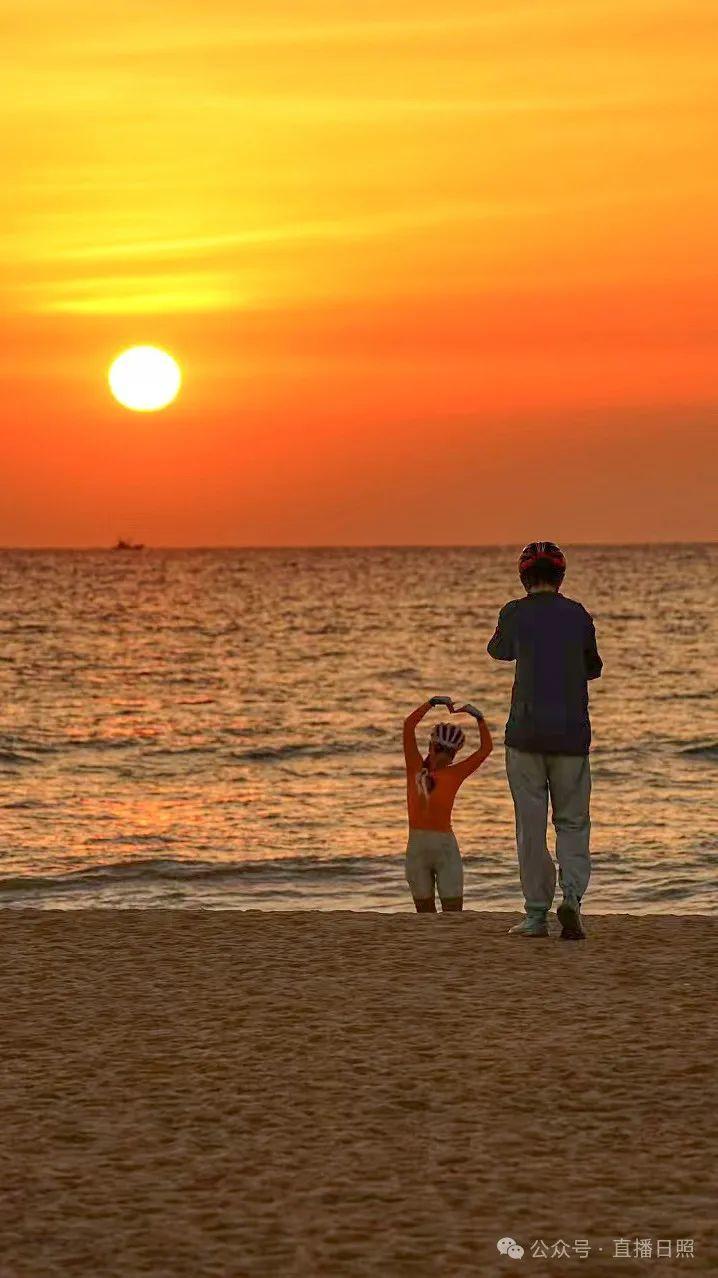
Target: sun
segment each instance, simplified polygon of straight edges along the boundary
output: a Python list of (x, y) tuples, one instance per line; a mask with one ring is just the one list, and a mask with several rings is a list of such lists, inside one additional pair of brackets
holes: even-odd
[(182, 378), (180, 367), (175, 359), (163, 349), (147, 345), (141, 345), (128, 348), (116, 357), (109, 368), (108, 378), (111, 391), (118, 402), (127, 408), (136, 411), (155, 411), (165, 407), (174, 400), (179, 390)]

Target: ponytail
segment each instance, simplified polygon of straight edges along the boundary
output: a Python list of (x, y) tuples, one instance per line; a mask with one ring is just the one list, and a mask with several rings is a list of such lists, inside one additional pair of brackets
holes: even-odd
[(429, 795), (436, 785), (436, 780), (429, 766), (429, 754), (422, 761), (422, 768), (416, 775), (416, 785), (419, 792), (423, 797), (425, 801), (428, 801)]
[[(428, 802), (429, 796), (437, 784), (435, 775), (430, 766), (430, 758), (428, 754), (422, 761), (422, 767), (416, 775), (416, 786), (424, 801)], [(452, 761), (463, 739), (463, 734), (458, 727), (455, 731), (460, 739), (456, 746), (452, 746), (438, 742), (439, 747)]]

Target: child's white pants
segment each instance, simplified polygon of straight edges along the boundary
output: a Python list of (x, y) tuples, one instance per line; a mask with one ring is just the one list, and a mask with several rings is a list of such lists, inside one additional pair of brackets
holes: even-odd
[(434, 899), (436, 885), (441, 901), (461, 898), (463, 894), (463, 864), (455, 833), (414, 828), (409, 830), (405, 861), (405, 872), (413, 897), (420, 900)]
[(556, 854), (559, 882), (564, 894), (572, 890), (580, 900), (588, 885), (591, 867), (589, 848), (591, 779), (589, 757), (525, 752), (506, 745), (506, 769), (515, 809), (517, 847), (521, 884), (527, 910), (551, 909), (556, 887), (556, 865), (547, 848), (548, 799), (550, 793), (553, 822), (556, 834)]

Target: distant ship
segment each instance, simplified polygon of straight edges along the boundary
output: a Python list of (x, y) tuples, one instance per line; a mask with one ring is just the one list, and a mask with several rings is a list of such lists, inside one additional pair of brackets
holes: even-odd
[(126, 541), (121, 538), (118, 538), (117, 542), (113, 548), (111, 549), (119, 551), (138, 551), (145, 548), (143, 543), (133, 543)]

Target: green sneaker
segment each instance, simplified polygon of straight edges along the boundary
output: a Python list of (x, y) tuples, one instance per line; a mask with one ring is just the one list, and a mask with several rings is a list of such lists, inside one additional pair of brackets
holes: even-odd
[(527, 914), (523, 920), (509, 929), (509, 934), (521, 935), (532, 937), (549, 937), (549, 932), (547, 918), (547, 913), (537, 913)]
[(557, 909), (557, 916), (562, 928), (560, 939), (571, 940), (581, 940), (586, 939), (586, 934), (582, 924), (580, 912), (580, 900), (574, 893), (568, 892)]

